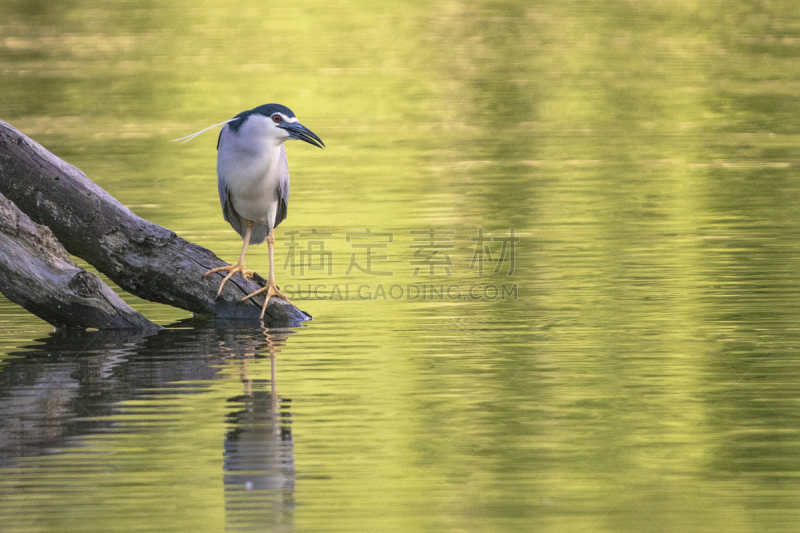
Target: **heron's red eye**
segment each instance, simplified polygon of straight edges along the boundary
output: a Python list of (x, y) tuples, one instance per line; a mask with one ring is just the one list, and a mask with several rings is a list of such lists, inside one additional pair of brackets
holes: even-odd
[(274, 123), (280, 123), (282, 122), (282, 118), (281, 115), (276, 113), (277, 114), (273, 114), (271, 117)]

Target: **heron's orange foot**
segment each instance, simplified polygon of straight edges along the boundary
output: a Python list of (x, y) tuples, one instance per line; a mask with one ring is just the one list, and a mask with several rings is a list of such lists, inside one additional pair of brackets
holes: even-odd
[(244, 280), (246, 281), (248, 276), (252, 277), (253, 271), (246, 269), (244, 263), (237, 263), (237, 265), (220, 267), (209, 270), (204, 274), (204, 278), (211, 274), (224, 271), (230, 271), (223, 279), (217, 292), (217, 296), (220, 295), (226, 282), (237, 273), (241, 273)]
[(284, 300), (290, 302), (289, 298), (280, 291), (278, 289), (274, 281), (268, 281), (266, 286), (244, 297), (241, 301), (244, 301), (264, 292), (267, 292), (260, 316), (261, 319), (263, 319), (266, 309), (272, 296), (275, 296)]

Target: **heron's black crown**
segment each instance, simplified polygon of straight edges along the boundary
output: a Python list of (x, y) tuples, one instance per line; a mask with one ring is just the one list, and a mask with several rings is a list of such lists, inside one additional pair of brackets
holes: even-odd
[(288, 118), (294, 118), (295, 115), (289, 108), (275, 103), (262, 105), (250, 110), (239, 113), (232, 121), (228, 123), (229, 128), (234, 132), (238, 132), (238, 130), (250, 115), (259, 114), (268, 117), (277, 112), (282, 114)]

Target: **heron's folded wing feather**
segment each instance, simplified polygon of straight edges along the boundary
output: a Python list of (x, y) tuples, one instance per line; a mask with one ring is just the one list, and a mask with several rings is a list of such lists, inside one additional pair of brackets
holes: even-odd
[(218, 180), (218, 189), (224, 218), (240, 235), (244, 236), (244, 232), (245, 228), (241, 217), (235, 209), (233, 203), (231, 196), (223, 180)]
[(289, 193), (290, 183), (289, 175), (288, 160), (285, 148), (282, 144), (278, 164), (278, 169), (280, 177), (278, 193), (279, 198), (278, 207), (276, 213), (275, 223), (273, 227), (277, 227), (287, 216), (288, 210)]

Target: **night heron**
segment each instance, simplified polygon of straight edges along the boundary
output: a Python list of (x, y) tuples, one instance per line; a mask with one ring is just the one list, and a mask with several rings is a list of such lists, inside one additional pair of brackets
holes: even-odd
[(243, 246), (237, 265), (215, 268), (205, 273), (204, 277), (214, 273), (228, 271), (217, 292), (218, 297), (226, 282), (238, 272), (245, 279), (254, 272), (245, 268), (245, 254), (249, 244), (260, 244), (267, 239), (269, 253), (269, 273), (266, 286), (244, 297), (243, 301), (266, 291), (266, 295), (261, 314), (262, 319), (272, 295), (289, 301), (276, 287), (274, 272), (274, 230), (287, 216), (290, 183), (287, 157), (284, 142), (293, 139), (299, 139), (324, 149), (324, 144), (319, 137), (299, 123), (293, 112), (287, 107), (277, 104), (266, 104), (244, 112), (225, 122), (218, 139), (217, 170), (219, 195), (225, 220), (243, 237)]

